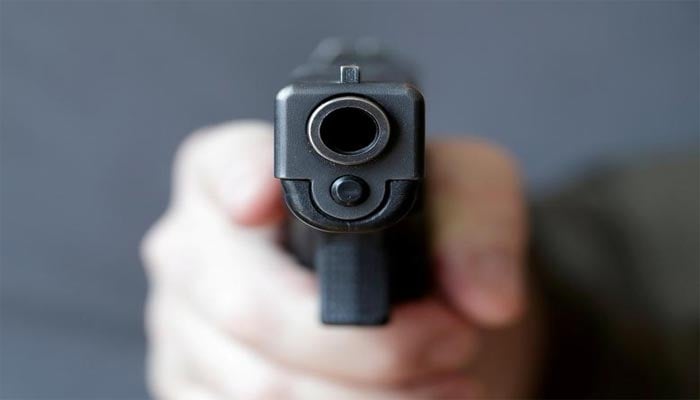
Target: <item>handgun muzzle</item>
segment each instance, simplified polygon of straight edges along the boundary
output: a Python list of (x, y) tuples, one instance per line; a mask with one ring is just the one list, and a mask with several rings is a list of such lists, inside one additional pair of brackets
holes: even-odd
[(307, 126), (307, 131), (310, 143), (317, 153), (328, 160), (343, 165), (355, 165), (365, 163), (375, 158), (382, 152), (389, 142), (390, 130), (389, 120), (383, 110), (374, 102), (358, 96), (344, 96), (327, 100), (317, 107), (310, 115)]

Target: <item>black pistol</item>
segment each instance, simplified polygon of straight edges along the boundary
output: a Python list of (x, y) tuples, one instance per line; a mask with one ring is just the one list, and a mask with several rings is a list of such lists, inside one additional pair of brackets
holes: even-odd
[(391, 304), (423, 295), (428, 285), (428, 277), (425, 225), (423, 219), (423, 190), (425, 141), (423, 97), (402, 66), (384, 52), (371, 45), (371, 50), (344, 47), (338, 41), (332, 46), (323, 43), (308, 63), (295, 71), (294, 81), (276, 94), (274, 170), (283, 187), (285, 201), (293, 216), (287, 223), (286, 244), (302, 263), (314, 269), (318, 275), (321, 300), (321, 319), (324, 324), (353, 325), (381, 325), (389, 320)]

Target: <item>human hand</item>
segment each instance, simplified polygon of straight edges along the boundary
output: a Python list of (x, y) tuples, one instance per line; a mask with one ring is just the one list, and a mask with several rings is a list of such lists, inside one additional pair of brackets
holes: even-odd
[(536, 361), (536, 325), (526, 315), (527, 290), (523, 265), (526, 229), (523, 199), (516, 166), (504, 152), (479, 140), (455, 139), (431, 143), (427, 150), (427, 194), (436, 287), (434, 293), (420, 300), (396, 306), (387, 327), (327, 327), (318, 322), (318, 295), (314, 276), (280, 246), (277, 239), (285, 213), (279, 182), (272, 177), (272, 127), (258, 122), (239, 122), (202, 130), (186, 140), (176, 156), (171, 204), (143, 241), (142, 253), (150, 283), (146, 320), (149, 341), (148, 380), (155, 397), (171, 399), (278, 398), (362, 399), (375, 398), (510, 398), (530, 395)]

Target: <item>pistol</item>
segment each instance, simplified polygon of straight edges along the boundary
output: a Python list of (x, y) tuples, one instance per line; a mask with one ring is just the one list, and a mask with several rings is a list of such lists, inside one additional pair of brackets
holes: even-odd
[(320, 298), (320, 320), (326, 325), (381, 325), (388, 322), (392, 304), (416, 298), (424, 294), (429, 286), (426, 234), (423, 209), (425, 134), (424, 100), (405, 65), (377, 46), (324, 41), (307, 63), (294, 71), (292, 83), (280, 90), (276, 97), (274, 159), (274, 171), (282, 186), (285, 202), (291, 213), (286, 225), (285, 244), (302, 264), (314, 270), (318, 278)]

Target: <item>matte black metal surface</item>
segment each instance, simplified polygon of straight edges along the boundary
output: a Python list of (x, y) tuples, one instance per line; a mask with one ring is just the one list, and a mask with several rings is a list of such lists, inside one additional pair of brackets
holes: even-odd
[[(408, 264), (396, 274), (416, 275), (411, 267), (423, 272), (429, 268), (423, 254), (424, 244), (406, 249), (403, 255), (395, 258), (384, 241), (390, 242), (391, 228), (414, 209), (423, 177), (425, 144), (423, 97), (417, 89), (405, 83), (362, 83), (361, 67), (351, 64), (338, 67), (339, 75), (336, 83), (299, 83), (284, 87), (277, 96), (275, 126), (275, 175), (281, 179), (287, 205), (294, 216), (308, 225), (309, 229), (288, 231), (290, 235), (301, 235), (289, 238), (293, 251), (309, 252), (314, 255), (298, 255), (300, 259), (312, 259), (319, 280), (322, 323), (339, 325), (380, 325), (389, 321), (392, 287), (401, 284), (403, 280), (390, 281), (391, 264), (411, 257), (419, 264)], [(390, 71), (393, 64), (388, 56), (383, 70)], [(420, 232), (410, 231), (421, 241), (425, 236)], [(300, 242), (309, 242), (313, 245), (294, 248)], [(341, 119), (332, 124), (324, 125), (335, 116)], [(363, 123), (368, 116), (373, 122), (369, 126)], [(352, 60), (355, 52), (342, 57)], [(396, 301), (405, 300), (395, 296)]]
[[(368, 216), (377, 209), (386, 198), (385, 187), (389, 180), (417, 180), (422, 178), (424, 165), (424, 105), (422, 96), (416, 88), (408, 84), (386, 83), (368, 83), (352, 84), (324, 83), (320, 84), (298, 83), (282, 89), (277, 96), (275, 126), (275, 176), (281, 179), (311, 181), (312, 197), (319, 210), (336, 218), (348, 220), (360, 219)], [(307, 137), (307, 124), (316, 106), (333, 97), (350, 95), (366, 98), (378, 104), (385, 112), (389, 120), (391, 133), (389, 142), (383, 152), (371, 160), (360, 165), (344, 165), (330, 161), (316, 152)], [(332, 199), (329, 189), (333, 181), (343, 175), (352, 175), (362, 178), (370, 188), (369, 197), (361, 205), (351, 208), (340, 206)]]

